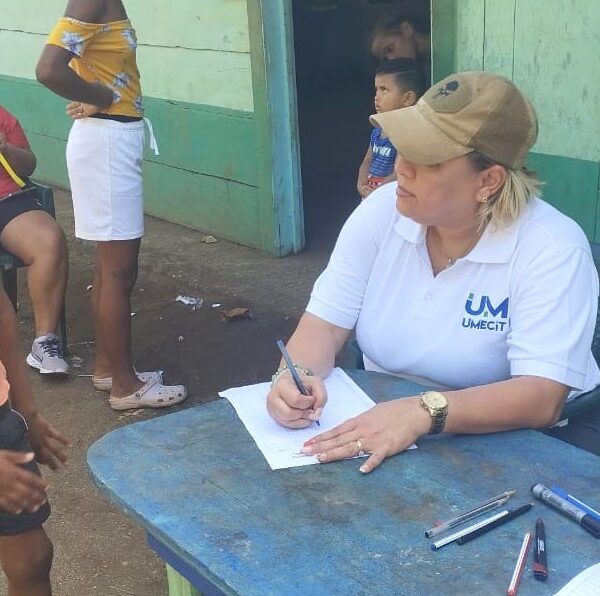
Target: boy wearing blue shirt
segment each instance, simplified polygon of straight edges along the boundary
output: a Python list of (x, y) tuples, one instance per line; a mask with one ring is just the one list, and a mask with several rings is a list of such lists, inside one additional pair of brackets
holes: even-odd
[[(375, 77), (375, 109), (377, 113), (390, 111), (414, 105), (424, 90), (424, 80), (416, 62), (412, 59), (404, 58), (390, 60), (384, 60), (377, 67)], [(383, 136), (381, 128), (375, 127), (372, 132), (369, 146), (359, 169), (357, 184), (357, 189), (362, 199), (366, 198), (372, 191), (383, 184), (395, 179), (394, 164), (396, 157), (396, 150), (389, 140)]]

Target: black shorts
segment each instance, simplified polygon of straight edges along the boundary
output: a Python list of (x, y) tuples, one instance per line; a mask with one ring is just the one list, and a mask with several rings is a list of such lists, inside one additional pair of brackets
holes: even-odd
[[(0, 449), (25, 452), (30, 452), (32, 449), (27, 437), (27, 426), (21, 415), (12, 410), (8, 402), (0, 407)], [(19, 515), (14, 515), (0, 509), (0, 537), (19, 534), (41, 527), (50, 515), (50, 507), (47, 502), (34, 513), (25, 512)], [(22, 466), (40, 476), (37, 464), (33, 461)]]
[(18, 216), (29, 211), (42, 210), (42, 205), (37, 201), (35, 190), (23, 190), (10, 195), (6, 198), (0, 200), (0, 235), (8, 223), (9, 223)]

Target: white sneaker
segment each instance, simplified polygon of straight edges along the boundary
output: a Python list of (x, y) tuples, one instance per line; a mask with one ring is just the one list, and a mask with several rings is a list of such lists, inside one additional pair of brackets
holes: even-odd
[(155, 381), (150, 381), (142, 386), (139, 390), (129, 396), (121, 397), (116, 397), (110, 396), (109, 401), (110, 407), (114, 410), (123, 410), (143, 408), (163, 408), (172, 406), (183, 402), (187, 397), (187, 393), (185, 387), (181, 385), (167, 386)]
[(38, 337), (33, 341), (31, 351), (26, 360), (28, 365), (38, 370), (41, 374), (54, 375), (66, 375), (69, 371), (69, 366), (63, 357), (61, 342), (55, 334), (48, 334)]

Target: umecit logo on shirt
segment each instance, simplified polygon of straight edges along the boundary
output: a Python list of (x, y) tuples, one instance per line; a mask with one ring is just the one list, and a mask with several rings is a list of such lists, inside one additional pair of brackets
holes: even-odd
[(509, 297), (506, 298), (496, 306), (492, 302), (488, 295), (481, 295), (478, 305), (475, 299), (475, 294), (470, 292), (465, 304), (465, 311), (471, 317), (463, 317), (462, 326), (466, 328), (494, 331), (504, 331), (505, 327), (508, 323), (508, 319)]

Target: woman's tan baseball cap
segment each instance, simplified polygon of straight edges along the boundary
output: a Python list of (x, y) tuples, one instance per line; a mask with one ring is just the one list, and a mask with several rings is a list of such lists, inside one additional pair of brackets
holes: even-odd
[(414, 106), (373, 115), (369, 118), (374, 126), (380, 126), (401, 155), (408, 160), (417, 164), (432, 165), (466, 154), (474, 150), (507, 167), (517, 170), (523, 167), (527, 153), (537, 139), (538, 127), (536, 113), (530, 102), (511, 81), (501, 76), (482, 72), (464, 72), (451, 75), (431, 87)]

